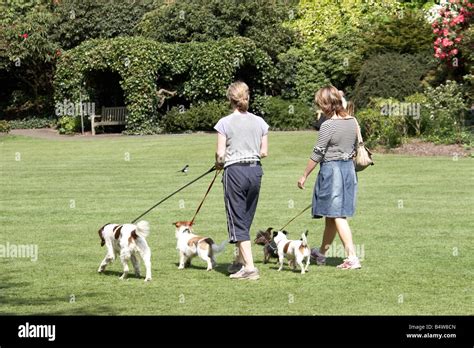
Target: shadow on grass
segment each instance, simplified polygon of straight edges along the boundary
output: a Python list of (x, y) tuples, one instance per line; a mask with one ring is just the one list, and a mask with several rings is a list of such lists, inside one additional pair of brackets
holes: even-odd
[[(27, 281), (18, 282), (11, 276), (0, 274), (0, 304), (12, 307), (9, 311), (0, 310), (0, 315), (10, 316), (25, 315), (24, 311), (23, 307), (48, 306), (46, 307), (65, 306), (69, 306), (69, 300), (68, 295), (62, 296), (52, 296), (35, 298), (31, 297), (20, 297), (28, 289), (34, 287), (33, 282), (25, 282)], [(117, 314), (116, 310), (112, 307), (101, 305), (86, 306), (81, 306), (71, 303), (69, 308), (61, 310), (56, 310), (48, 311), (47, 313), (33, 310), (26, 315), (113, 315)], [(100, 299), (101, 293), (88, 293), (80, 296), (96, 297)], [(5, 295), (12, 292), (16, 295), (12, 296)]]
[[(122, 271), (105, 270), (104, 272), (98, 273), (100, 272), (96, 272), (94, 273), (98, 276), (116, 277), (117, 279), (121, 277), (123, 273)], [(133, 270), (132, 270), (128, 273), (127, 278), (145, 279), (144, 275), (142, 273), (138, 278), (135, 274)]]
[[(213, 269), (213, 271), (224, 274), (226, 276), (228, 276), (227, 267), (230, 265), (227, 263), (217, 263), (217, 264)], [(207, 271), (207, 265), (203, 264), (204, 265), (194, 265), (192, 262), (191, 264), (185, 267), (185, 269), (188, 269), (201, 270), (205, 272)], [(179, 263), (173, 263), (176, 267), (176, 269), (178, 269)]]
[(329, 266), (334, 266), (334, 267), (338, 265), (342, 264), (344, 259), (339, 257), (330, 257), (326, 258), (326, 265)]

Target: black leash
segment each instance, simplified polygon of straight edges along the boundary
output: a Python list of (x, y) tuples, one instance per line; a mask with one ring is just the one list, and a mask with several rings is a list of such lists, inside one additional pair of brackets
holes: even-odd
[(310, 204), (294, 217), (283, 226), (283, 227), (278, 230), (281, 231), (297, 218), (300, 216), (310, 208), (311, 208), (312, 204)]
[(195, 219), (199, 212), (201, 208), (211, 189), (217, 177), (221, 171), (221, 169), (217, 170), (206, 192), (197, 209), (190, 223), (190, 225), (191, 227), (194, 223)]
[(192, 184), (205, 176), (210, 173), (216, 170), (215, 166), (214, 166), (208, 170), (200, 176), (196, 178), (190, 182), (167, 196), (154, 205), (142, 214), (136, 218), (130, 223), (134, 224), (137, 221), (159, 205), (167, 200), (176, 194)]

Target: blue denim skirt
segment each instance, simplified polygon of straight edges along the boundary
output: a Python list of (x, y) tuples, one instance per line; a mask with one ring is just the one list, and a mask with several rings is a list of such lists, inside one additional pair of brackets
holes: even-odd
[(350, 217), (354, 215), (355, 211), (357, 187), (357, 177), (355, 171), (353, 160), (346, 161), (342, 160), (335, 161), (321, 162), (320, 167), (315, 186), (312, 204), (312, 214), (314, 218), (329, 217)]

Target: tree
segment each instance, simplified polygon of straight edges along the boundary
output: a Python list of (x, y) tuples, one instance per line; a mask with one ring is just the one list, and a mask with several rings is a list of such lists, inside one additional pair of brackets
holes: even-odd
[(14, 114), (16, 107), (24, 113), (32, 113), (39, 114), (46, 113), (51, 106), (52, 94), (51, 84), (55, 60), (61, 53), (58, 44), (51, 40), (49, 32), (54, 24), (54, 17), (44, 5), (37, 5), (25, 15), (10, 22), (4, 21), (0, 33), (0, 45), (8, 48), (0, 51), (0, 70), (5, 80), (10, 83), (10, 87), (17, 90), (16, 97), (10, 107)]
[(282, 2), (260, 1), (210, 0), (181, 0), (170, 4), (165, 2), (155, 10), (146, 14), (138, 26), (139, 31), (141, 35), (162, 42), (177, 42), (206, 41), (237, 36), (247, 37), (253, 40), (259, 48), (264, 50), (275, 60), (278, 54), (287, 50), (296, 40), (294, 31), (282, 24), (294, 18), (295, 12), (293, 7)]
[(54, 13), (57, 18), (55, 29), (52, 35), (55, 41), (58, 41), (63, 49), (69, 49), (76, 46), (87, 39), (96, 38), (111, 38), (119, 36), (131, 36), (135, 34), (135, 27), (145, 13), (155, 8), (157, 0), (121, 0), (109, 1), (87, 0), (63, 0), (58, 2), (54, 7)]

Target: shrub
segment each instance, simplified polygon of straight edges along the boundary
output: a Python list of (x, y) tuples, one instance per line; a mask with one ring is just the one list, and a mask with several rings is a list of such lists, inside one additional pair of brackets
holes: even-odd
[(184, 107), (174, 107), (164, 115), (161, 121), (161, 125), (165, 132), (175, 133), (175, 132), (198, 131), (211, 131), (220, 118), (231, 113), (230, 107), (228, 102), (210, 101), (191, 106), (187, 111)]
[(467, 139), (465, 126), (465, 115), (467, 110), (467, 106), (463, 98), (463, 86), (453, 81), (448, 80), (446, 83), (435, 88), (429, 86), (425, 92), (427, 99), (426, 107), (430, 115), (430, 122), (428, 122), (427, 128), (423, 135), (425, 139), (438, 143), (464, 143)]
[(80, 131), (81, 127), (81, 121), (80, 117), (70, 116), (62, 116), (58, 121), (57, 126), (60, 134), (65, 134), (69, 135), (74, 133)]
[(432, 35), (431, 27), (423, 15), (422, 11), (405, 10), (393, 15), (386, 21), (379, 21), (372, 25), (368, 25), (363, 32), (362, 39), (362, 43), (360, 48), (364, 56), (368, 57), (376, 53), (395, 52), (403, 54), (413, 54), (430, 51), (432, 43)]
[(0, 120), (0, 133), (7, 133), (9, 132), (11, 128), (9, 123), (5, 120)]
[(165, 85), (168, 89), (177, 91), (177, 97), (189, 103), (199, 100), (212, 100), (224, 97), (227, 86), (243, 71), (252, 72), (247, 81), (255, 94), (263, 91), (271, 85), (271, 79), (274, 75), (274, 69), (269, 56), (257, 48), (251, 40), (244, 38), (235, 38), (203, 43), (197, 42), (182, 44), (164, 44), (148, 39), (138, 37), (120, 38), (104, 40), (89, 40), (71, 50), (64, 53), (58, 63), (54, 82), (55, 86), (55, 101), (61, 103), (65, 100), (89, 102), (91, 95), (84, 85), (88, 71), (107, 70), (118, 73), (121, 77), (120, 85), (123, 90), (128, 111), (126, 132), (130, 134), (147, 134), (155, 123), (153, 116), (156, 112), (156, 94), (158, 89)]
[(422, 79), (432, 67), (432, 58), (423, 54), (417, 55), (412, 55), (395, 53), (376, 54), (365, 62), (358, 77), (354, 92), (354, 101), (358, 107), (366, 107), (372, 97), (391, 98), (401, 100), (405, 97), (413, 94), (422, 90), (421, 81)]
[(311, 128), (315, 120), (315, 113), (310, 106), (299, 100), (286, 100), (279, 97), (273, 97), (264, 96), (260, 97), (256, 97), (254, 102), (252, 105), (252, 111), (265, 119), (265, 120), (273, 130), (292, 130), (307, 129)]
[(57, 121), (49, 118), (45, 118), (31, 117), (29, 118), (9, 121), (9, 123), (12, 129), (23, 129), (46, 128), (51, 128), (55, 126)]

